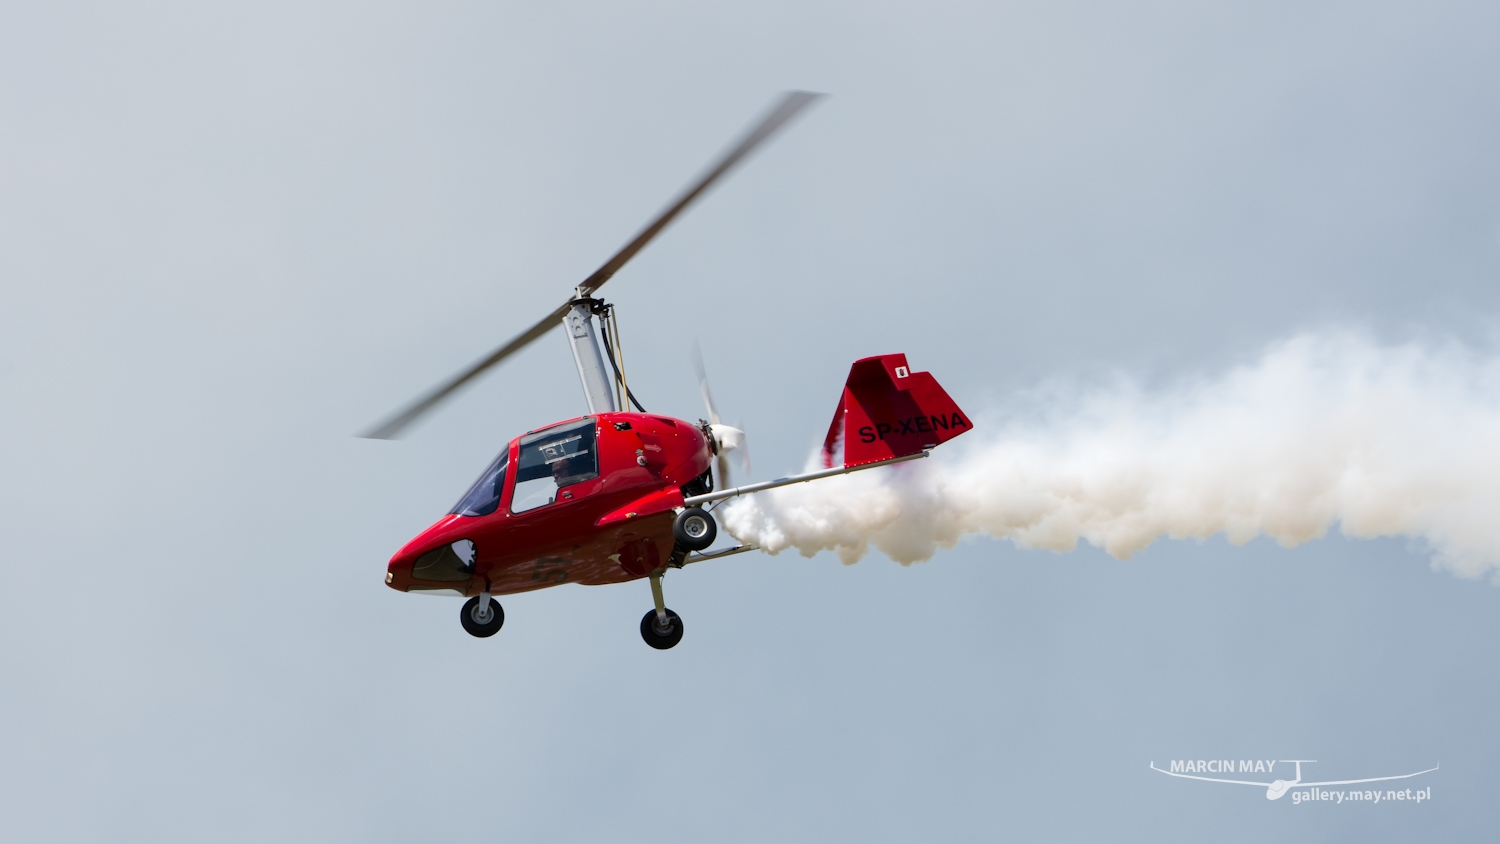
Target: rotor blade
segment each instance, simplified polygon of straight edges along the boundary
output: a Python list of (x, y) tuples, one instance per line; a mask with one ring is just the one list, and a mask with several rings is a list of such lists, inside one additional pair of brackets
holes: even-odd
[(571, 307), (571, 303), (565, 303), (540, 321), (496, 350), (377, 426), (359, 435), (364, 438), (377, 439), (393, 439), (408, 425), (481, 373), (528, 345), (559, 324)]
[(590, 296), (630, 260), (702, 193), (757, 146), (768, 138), (814, 100), (824, 95), (802, 91), (791, 91), (785, 93), (774, 109), (753, 128), (701, 178), (686, 190), (635, 237), (582, 283), (579, 287), (580, 296)]
[[(643, 248), (679, 214), (718, 179), (821, 94), (798, 91), (785, 93), (773, 110), (740, 139), (738, 143), (625, 246), (577, 287), (580, 297), (589, 297)], [(567, 303), (520, 335), (379, 425), (359, 435), (366, 438), (391, 439), (419, 417), (475, 377), (535, 340), (559, 323), (572, 304)]]

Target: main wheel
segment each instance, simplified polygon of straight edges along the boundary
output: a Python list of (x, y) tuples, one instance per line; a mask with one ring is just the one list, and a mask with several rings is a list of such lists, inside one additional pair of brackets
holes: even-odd
[(479, 611), (480, 598), (476, 596), (465, 602), (461, 610), (460, 618), (463, 628), (474, 637), (490, 637), (500, 630), (504, 622), (504, 612), (499, 602), (491, 598), (486, 611), (482, 615)]
[(674, 523), (674, 537), (680, 545), (690, 551), (700, 551), (707, 548), (714, 542), (717, 532), (717, 526), (712, 516), (699, 507), (689, 507), (678, 514)]
[(641, 622), (640, 629), (643, 640), (652, 647), (659, 650), (670, 649), (681, 641), (684, 630), (682, 619), (672, 610), (666, 608), (667, 624), (664, 628), (659, 627), (656, 610), (647, 611)]

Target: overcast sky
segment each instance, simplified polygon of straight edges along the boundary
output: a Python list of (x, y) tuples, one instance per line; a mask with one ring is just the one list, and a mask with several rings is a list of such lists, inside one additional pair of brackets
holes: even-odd
[[(506, 629), (482, 641), (460, 630), (455, 601), (395, 593), (381, 583), (390, 554), (446, 510), (509, 437), (585, 409), (563, 337), (547, 336), (396, 443), (350, 436), (551, 310), (785, 88), (831, 93), (644, 252), (602, 292), (619, 306), (632, 387), (652, 411), (699, 416), (690, 345), (700, 340), (723, 414), (748, 428), (756, 478), (797, 470), (825, 430), (851, 359), (896, 350), (933, 373), (981, 424), (1038, 384), (1129, 376), (1150, 384), (1214, 374), (1297, 332), (1352, 327), (1387, 341), (1449, 339), (1492, 350), (1500, 311), (1500, 65), (1493, 54), (1500, 9), (1489, 3), (805, 3), (17, 4), (0, 7), (0, 533), (5, 542), (0, 630), (0, 838), (19, 841), (514, 841), (1481, 840), (1499, 832), (1500, 588), (1431, 570), (1424, 548), (1402, 541), (1162, 542), (1124, 563), (1088, 547), (1063, 555), (974, 538), (922, 565), (752, 554), (671, 574), (665, 589), (687, 632), (672, 652), (646, 648), (635, 626), (652, 601), (646, 583), (560, 588), (505, 599)], [(1194, 758), (1319, 759), (1306, 773), (1332, 780), (1406, 773), (1438, 764), (1430, 804), (1292, 805), (1251, 789), (1167, 779), (1146, 766)]]

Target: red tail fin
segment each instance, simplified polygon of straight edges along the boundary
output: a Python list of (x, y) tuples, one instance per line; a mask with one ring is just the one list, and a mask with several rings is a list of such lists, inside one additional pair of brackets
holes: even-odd
[(824, 466), (831, 468), (836, 465), (853, 466), (916, 453), (942, 443), (971, 429), (973, 424), (929, 373), (910, 371), (904, 354), (892, 354), (862, 359), (854, 363), (823, 447)]

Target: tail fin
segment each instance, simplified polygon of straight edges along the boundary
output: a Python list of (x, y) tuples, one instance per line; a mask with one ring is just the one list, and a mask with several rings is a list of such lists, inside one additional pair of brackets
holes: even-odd
[(947, 441), (971, 429), (973, 424), (929, 373), (910, 371), (904, 354), (891, 354), (862, 359), (854, 363), (823, 447), (824, 467), (859, 465), (916, 453)]

